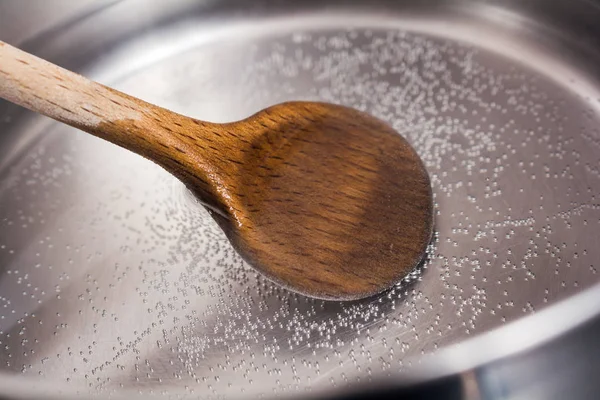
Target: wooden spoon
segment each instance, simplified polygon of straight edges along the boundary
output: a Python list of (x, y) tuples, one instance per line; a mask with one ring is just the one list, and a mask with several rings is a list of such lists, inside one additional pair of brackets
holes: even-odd
[(272, 280), (294, 291), (317, 298), (336, 300), (350, 300), (370, 296), (391, 287), (415, 267), (423, 258), (432, 233), (432, 194), (428, 175), (419, 157), (404, 138), (383, 122), (362, 112), (337, 105), (313, 102), (292, 102), (275, 105), (237, 122), (219, 124), (201, 121), (169, 111), (94, 82), (0, 41), (0, 97), (102, 138), (152, 160), (176, 176), (202, 200), (233, 245), (248, 263)]

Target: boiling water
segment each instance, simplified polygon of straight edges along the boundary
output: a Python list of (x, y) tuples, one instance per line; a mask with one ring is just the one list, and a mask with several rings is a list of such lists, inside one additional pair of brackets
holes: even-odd
[[(578, 93), (578, 76), (561, 75), (562, 83), (514, 59), (520, 56), (408, 30), (368, 27), (324, 29), (309, 19), (259, 25), (240, 36), (235, 25), (210, 36), (191, 27), (175, 29), (149, 49), (142, 40), (125, 44), (87, 73), (111, 86), (183, 114), (217, 122), (232, 121), (284, 100), (321, 100), (352, 106), (383, 118), (408, 139), (422, 157), (432, 178), (436, 213), (436, 233), (423, 266), (395, 288), (377, 297), (348, 303), (325, 302), (302, 297), (270, 284), (240, 259), (210, 217), (178, 181), (152, 163), (108, 143), (59, 124), (46, 123), (34, 142), (0, 173), (0, 364), (3, 370), (56, 381), (94, 392), (111, 393), (120, 388), (133, 388), (144, 393), (226, 395), (292, 392), (334, 387), (408, 369), (419, 356), (520, 318), (597, 282), (600, 253), (596, 236), (600, 223), (600, 97)], [(5, 122), (0, 129), (7, 132), (13, 125)]]

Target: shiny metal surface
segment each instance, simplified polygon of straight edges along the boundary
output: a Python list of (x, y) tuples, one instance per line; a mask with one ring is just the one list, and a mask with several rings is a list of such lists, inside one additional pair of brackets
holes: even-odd
[[(168, 7), (123, 0), (99, 8), (80, 19), (23, 44), (28, 50), (119, 89), (184, 114), (219, 122), (241, 118), (273, 103), (294, 99), (325, 100), (356, 107), (389, 121), (419, 152), (431, 174), (437, 211), (435, 238), (423, 267), (394, 290), (371, 299), (349, 303), (318, 302), (285, 291), (260, 278), (237, 256), (211, 219), (175, 179), (151, 163), (114, 146), (0, 102), (0, 364), (5, 374), (18, 374), (28, 382), (49, 382), (54, 390), (113, 395), (127, 390), (156, 395), (250, 397), (328, 391), (371, 379), (424, 374), (420, 363), (451, 369), (452, 359), (463, 370), (482, 364), (493, 355), (478, 348), (482, 355), (472, 366), (457, 358), (469, 352), (451, 347), (533, 313), (598, 284), (600, 208), (600, 35), (584, 21), (600, 15), (596, 2), (570, 1), (567, 13), (558, 1), (542, 9), (539, 2), (380, 2), (369, 5), (346, 1), (286, 3), (171, 2)], [(494, 341), (507, 349), (519, 340), (514, 328), (504, 342)], [(532, 337), (529, 324), (529, 346), (551, 326), (545, 325)]]

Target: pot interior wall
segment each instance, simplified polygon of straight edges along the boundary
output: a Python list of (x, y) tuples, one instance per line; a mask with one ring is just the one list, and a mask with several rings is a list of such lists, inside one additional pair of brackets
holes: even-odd
[(170, 11), (154, 5), (130, 13), (137, 3), (125, 1), (96, 12), (25, 45), (34, 52), (132, 95), (196, 118), (220, 122), (239, 119), (276, 102), (299, 99), (329, 101), (363, 109), (389, 122), (417, 148), (429, 171), (435, 196), (436, 232), (425, 263), (395, 289), (373, 298), (346, 303), (311, 300), (279, 288), (255, 273), (237, 255), (207, 213), (178, 181), (150, 162), (106, 142), (1, 102), (0, 116), (0, 367), (3, 371), (59, 383), (61, 387), (105, 394), (128, 389), (172, 395), (256, 395), (327, 389), (408, 370), (419, 357), (535, 312), (598, 282), (600, 210), (600, 86), (592, 31), (575, 41), (557, 28), (575, 14), (551, 13), (534, 21), (535, 6), (521, 13), (490, 2), (475, 5), (383, 2), (367, 7), (352, 3), (258, 6), (225, 3), (196, 5), (175, 1)]

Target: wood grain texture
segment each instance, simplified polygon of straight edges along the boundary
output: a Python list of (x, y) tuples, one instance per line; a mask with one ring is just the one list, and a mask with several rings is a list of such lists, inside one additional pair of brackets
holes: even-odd
[(200, 197), (240, 254), (253, 266), (272, 280), (302, 294), (324, 299), (349, 300), (370, 296), (394, 285), (421, 261), (431, 237), (433, 221), (432, 194), (428, 175), (419, 157), (406, 140), (385, 123), (357, 110), (337, 105), (313, 102), (292, 102), (275, 105), (239, 122), (216, 124), (197, 120), (171, 112), (88, 80), (0, 42), (0, 96), (122, 146), (157, 163), (175, 175)]

